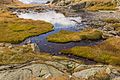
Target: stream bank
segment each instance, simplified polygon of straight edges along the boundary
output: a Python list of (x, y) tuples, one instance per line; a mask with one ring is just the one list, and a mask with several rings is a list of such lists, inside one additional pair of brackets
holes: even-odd
[(53, 24), (54, 26), (54, 30), (45, 34), (40, 35), (38, 36), (32, 37), (27, 39), (23, 42), (20, 44), (24, 44), (30, 41), (33, 43), (36, 43), (39, 47), (41, 52), (45, 52), (53, 54), (58, 54), (61, 50), (71, 48), (75, 46), (92, 46), (98, 44), (100, 41), (101, 43), (101, 40), (91, 41), (85, 40), (87, 41), (82, 40), (84, 41), (73, 42), (65, 43), (56, 43), (48, 42), (46, 39), (47, 36), (54, 34), (62, 30), (74, 31), (76, 32), (77, 30), (77, 32), (86, 27), (88, 26), (81, 22), (82, 20), (82, 18), (78, 16), (79, 17), (69, 17), (63, 16), (65, 15), (59, 12), (57, 12), (53, 10), (46, 10), (48, 11), (43, 11), (39, 13), (37, 12), (31, 11), (27, 13), (23, 12), (18, 12), (17, 14), (19, 18), (30, 19), (37, 20), (41, 20), (49, 22)]

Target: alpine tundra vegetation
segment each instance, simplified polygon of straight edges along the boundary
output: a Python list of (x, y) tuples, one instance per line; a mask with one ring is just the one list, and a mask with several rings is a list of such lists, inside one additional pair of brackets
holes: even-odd
[(120, 80), (120, 0), (0, 0), (0, 80)]

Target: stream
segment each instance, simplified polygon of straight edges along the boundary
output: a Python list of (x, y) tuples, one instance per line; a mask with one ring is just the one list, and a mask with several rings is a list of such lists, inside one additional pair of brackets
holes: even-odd
[[(46, 38), (48, 36), (56, 33), (60, 31), (61, 30), (77, 31), (81, 31), (80, 30), (85, 28), (86, 26), (82, 21), (81, 23), (82, 19), (80, 16), (76, 17), (67, 17), (63, 14), (54, 10), (42, 10), (44, 11), (37, 12), (33, 11), (25, 12), (16, 12), (17, 16), (20, 18), (28, 19), (37, 20), (42, 20), (47, 22), (51, 22), (49, 23), (53, 24), (54, 28), (53, 26), (54, 30), (53, 31), (43, 34), (41, 34), (41, 35), (28, 38), (24, 41), (21, 43), (19, 44), (21, 45), (25, 44), (30, 41), (33, 43), (36, 43), (38, 46), (40, 50), (40, 52), (44, 52), (49, 53), (55, 55), (60, 55), (61, 57), (60, 51), (64, 49), (68, 49), (76, 46), (92, 46), (97, 44), (101, 42), (101, 40), (96, 41), (84, 40), (75, 42), (63, 43), (56, 43), (48, 42)], [(91, 61), (83, 58), (78, 57), (71, 55), (66, 55), (69, 57), (82, 60), (90, 64), (92, 62)], [(93, 61), (92, 61), (93, 64), (95, 62)], [(25, 0), (21, 0), (21, 1), (25, 1)], [(26, 1), (30, 1), (28, 0), (26, 0)], [(34, 1), (38, 1), (36, 0), (34, 0)], [(33, 0), (31, 0), (32, 2)]]
[(46, 39), (47, 36), (54, 34), (60, 31), (61, 30), (77, 31), (81, 31), (80, 30), (85, 28), (85, 25), (82, 23), (81, 22), (82, 18), (81, 20), (81, 17), (65, 17), (64, 14), (54, 11), (50, 10), (51, 11), (44, 11), (39, 13), (32, 11), (34, 12), (26, 13), (19, 13), (18, 16), (20, 18), (28, 19), (37, 20), (41, 20), (52, 23), (54, 26), (54, 30), (45, 34), (39, 35), (40, 36), (31, 37), (27, 39), (23, 42), (20, 44), (22, 45), (28, 42), (29, 41), (33, 42), (31, 43), (36, 43), (40, 49), (41, 52), (45, 52), (53, 54), (58, 54), (61, 50), (71, 48), (75, 46), (89, 46), (96, 45), (96, 44), (100, 42), (98, 41), (93, 41), (85, 40), (76, 42), (62, 43), (56, 43), (48, 42)]
[(52, 0), (18, 0), (26, 4), (44, 4), (48, 2), (49, 1), (54, 1)]

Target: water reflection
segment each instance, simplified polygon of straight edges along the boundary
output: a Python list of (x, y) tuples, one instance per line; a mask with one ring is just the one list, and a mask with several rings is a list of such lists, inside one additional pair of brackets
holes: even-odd
[(29, 19), (37, 20), (41, 20), (52, 23), (53, 24), (55, 28), (63, 28), (76, 27), (77, 24), (78, 26), (78, 23), (81, 23), (81, 17), (65, 17), (62, 13), (58, 13), (55, 11), (46, 11), (48, 12), (43, 12), (39, 13), (35, 12), (27, 13), (21, 13), (18, 15), (20, 18)]
[(92, 45), (96, 45), (96, 44), (100, 42), (98, 41), (85, 41), (75, 42), (63, 43), (65, 44), (59, 43), (52, 43), (47, 41), (46, 38), (48, 36), (56, 33), (60, 31), (61, 30), (69, 30), (74, 31), (78, 30), (79, 32), (78, 27), (80, 27), (84, 28), (85, 27), (80, 25), (82, 24), (81, 21), (81, 17), (66, 17), (61, 13), (59, 13), (55, 11), (47, 11), (49, 12), (36, 13), (38, 12), (22, 13), (21, 13), (17, 15), (21, 18), (27, 19), (40, 20), (46, 21), (52, 23), (54, 26), (54, 31), (46, 33), (47, 34), (38, 35), (40, 36), (31, 37), (27, 39), (22, 43), (20, 44), (23, 44), (29, 41), (30, 39), (33, 43), (37, 43), (37, 44), (39, 47), (42, 53), (43, 52), (47, 52), (53, 54), (58, 54), (61, 50), (70, 48), (76, 46), (84, 46), (88, 45), (86, 46), (90, 45), (88, 46)]
[(49, 1), (53, 1), (51, 0), (18, 0), (26, 4), (44, 4), (48, 2)]

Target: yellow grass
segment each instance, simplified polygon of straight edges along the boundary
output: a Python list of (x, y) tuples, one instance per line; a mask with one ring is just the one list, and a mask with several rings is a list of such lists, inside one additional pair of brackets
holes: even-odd
[(66, 54), (70, 54), (86, 58), (91, 59), (98, 62), (101, 62), (114, 65), (119, 65), (120, 67), (120, 38), (111, 38), (105, 41), (101, 44), (96, 46), (88, 46), (84, 47), (80, 46), (74, 47), (70, 49), (66, 50), (63, 50), (62, 53)]
[(48, 32), (52, 30), (53, 30), (53, 25), (49, 23), (43, 21), (39, 21), (27, 20), (17, 18), (14, 14), (13, 16), (12, 13), (6, 12), (1, 12), (0, 15), (1, 13), (0, 18), (0, 35), (1, 39), (0, 37), (0, 42), (5, 42), (14, 43), (18, 43), (22, 41), (28, 37), (33, 36), (34, 36)]

